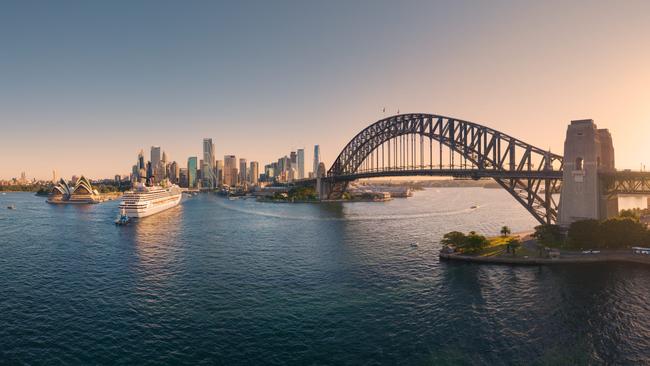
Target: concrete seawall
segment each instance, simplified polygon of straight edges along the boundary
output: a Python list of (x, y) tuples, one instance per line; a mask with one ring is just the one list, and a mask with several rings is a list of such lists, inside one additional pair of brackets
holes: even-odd
[(446, 260), (468, 262), (488, 264), (513, 265), (544, 265), (567, 264), (601, 263), (608, 262), (622, 262), (631, 263), (650, 264), (650, 256), (627, 254), (610, 254), (606, 253), (580, 256), (573, 256), (562, 258), (553, 259), (543, 258), (518, 258), (496, 257), (481, 257), (458, 254), (449, 254), (439, 253), (440, 260)]

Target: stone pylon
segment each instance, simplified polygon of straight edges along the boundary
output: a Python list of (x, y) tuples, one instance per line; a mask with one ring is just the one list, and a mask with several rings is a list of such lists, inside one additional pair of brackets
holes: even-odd
[(607, 129), (598, 129), (593, 120), (574, 120), (568, 127), (564, 147), (564, 157), (563, 178), (559, 211), (559, 224), (564, 227), (568, 227), (572, 222), (587, 219), (597, 219), (601, 220), (618, 215), (618, 198), (605, 196), (603, 184), (599, 177), (599, 172), (615, 170), (614, 150), (611, 135)]

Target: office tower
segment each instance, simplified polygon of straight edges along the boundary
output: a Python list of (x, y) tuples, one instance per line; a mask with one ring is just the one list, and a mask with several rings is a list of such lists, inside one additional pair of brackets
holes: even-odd
[(171, 182), (171, 183), (178, 184), (179, 176), (179, 167), (176, 161), (174, 161), (168, 165), (168, 177)]
[(146, 177), (147, 183), (149, 183), (153, 176), (152, 164), (150, 161), (146, 163)]
[(139, 171), (138, 166), (137, 164), (132, 166), (131, 177), (131, 182), (134, 183), (138, 181), (139, 181)]
[(161, 148), (158, 146), (152, 146), (151, 149), (151, 156), (150, 161), (154, 167), (158, 165), (160, 163), (161, 159)]
[(145, 169), (146, 169), (145, 163), (143, 150), (140, 150), (139, 154), (138, 155), (138, 162), (137, 167), (138, 165), (138, 171)]
[(274, 176), (273, 164), (268, 164), (264, 166), (264, 172), (265, 180), (268, 181), (272, 180), (272, 179)]
[(217, 184), (218, 185), (222, 185), (223, 183), (223, 174), (224, 164), (223, 160), (216, 160), (215, 165), (215, 173)]
[(57, 177), (56, 170), (53, 170), (52, 173), (53, 174), (52, 177), (52, 183), (56, 184), (57, 182)]
[(237, 184), (238, 173), (236, 157), (233, 155), (224, 155), (224, 185), (232, 186), (236, 186)]
[(304, 149), (298, 149), (297, 152), (297, 179), (304, 179), (305, 177), (305, 168), (304, 170), (305, 164), (304, 166), (305, 160)]
[(217, 182), (215, 174), (215, 147), (213, 142), (211, 138), (203, 138), (203, 162), (201, 166), (204, 181), (204, 185), (211, 188), (215, 188)]
[(188, 169), (187, 178), (188, 184), (188, 188), (195, 188), (197, 185), (197, 157), (189, 157), (188, 160), (187, 171)]
[(163, 178), (160, 174), (160, 167), (162, 158), (161, 153), (161, 148), (158, 146), (151, 146), (151, 152), (150, 169), (148, 169), (148, 178), (152, 178), (156, 182), (160, 182)]
[(320, 150), (319, 145), (315, 145), (314, 148), (313, 168), (314, 177), (315, 176), (317, 176), (319, 166), (320, 162)]
[(188, 188), (188, 169), (186, 168), (180, 168), (179, 171), (179, 186), (184, 188)]
[(239, 161), (240, 184), (241, 183), (242, 184), (246, 182), (248, 182), (247, 171), (247, 159), (243, 158), (242, 157)]
[(250, 170), (249, 168), (250, 173), (248, 178), (249, 178), (250, 183), (254, 184), (258, 184), (259, 180), (259, 163), (256, 161), (251, 161), (250, 164)]
[(294, 151), (293, 150), (290, 154), (290, 158), (292, 166), (295, 166), (297, 163), (297, 153)]

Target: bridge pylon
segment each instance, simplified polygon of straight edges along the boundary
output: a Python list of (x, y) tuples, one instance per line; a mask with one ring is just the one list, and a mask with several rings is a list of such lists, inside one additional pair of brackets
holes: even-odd
[(563, 180), (560, 199), (559, 212), (559, 224), (564, 227), (568, 227), (571, 223), (579, 220), (590, 219), (603, 220), (618, 214), (618, 196), (607, 195), (605, 191), (605, 185), (599, 177), (600, 172), (615, 172), (614, 151), (611, 135), (607, 129), (598, 129), (593, 120), (586, 120), (573, 120), (568, 127), (564, 147), (564, 157)]

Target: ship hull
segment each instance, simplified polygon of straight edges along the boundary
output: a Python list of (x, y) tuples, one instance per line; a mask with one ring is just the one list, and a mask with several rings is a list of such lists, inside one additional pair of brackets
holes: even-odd
[(181, 201), (183, 195), (179, 194), (178, 195), (169, 197), (166, 202), (161, 203), (157, 204), (154, 202), (149, 202), (146, 206), (132, 207), (120, 205), (120, 210), (123, 210), (126, 215), (133, 218), (141, 218), (153, 215), (177, 206)]

